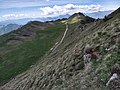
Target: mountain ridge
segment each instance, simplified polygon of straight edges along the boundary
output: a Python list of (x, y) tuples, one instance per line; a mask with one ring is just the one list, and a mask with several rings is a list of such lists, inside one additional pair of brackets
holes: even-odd
[[(59, 90), (63, 89), (68, 90), (109, 90), (109, 87), (105, 86), (105, 84), (108, 80), (110, 76), (111, 72), (111, 68), (116, 64), (120, 64), (120, 56), (119, 52), (120, 48), (120, 43), (119, 45), (120, 39), (119, 35), (120, 29), (120, 20), (119, 16), (120, 12), (118, 10), (116, 14), (111, 14), (113, 18), (109, 18), (109, 15), (103, 19), (97, 20), (91, 20), (93, 21), (85, 24), (84, 30), (81, 29), (79, 19), (77, 22), (78, 16), (76, 19), (76, 16), (62, 22), (68, 24), (68, 30), (63, 41), (52, 53), (48, 53), (40, 59), (43, 61), (38, 61), (38, 63), (32, 66), (30, 69), (19, 75), (14, 78), (0, 88), (2, 90), (8, 89), (17, 90)], [(92, 59), (92, 61), (86, 66), (88, 67), (84, 67), (84, 63), (82, 58), (84, 49), (87, 44), (89, 44), (98, 52), (99, 56), (97, 59)], [(113, 83), (111, 88), (114, 90), (119, 90), (120, 88)], [(110, 49), (110, 51), (107, 51), (106, 48)], [(117, 81), (118, 85), (120, 85), (119, 81), (118, 83)], [(84, 19), (86, 20), (86, 16)], [(76, 52), (77, 49), (77, 54)]]

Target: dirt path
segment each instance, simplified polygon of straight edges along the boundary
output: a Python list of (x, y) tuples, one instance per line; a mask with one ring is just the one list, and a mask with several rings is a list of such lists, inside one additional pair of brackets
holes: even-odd
[(56, 42), (55, 46), (54, 46), (50, 49), (51, 51), (52, 52), (58, 48), (59, 46), (63, 41), (67, 33), (68, 29), (68, 25), (66, 23), (66, 29), (63, 36), (62, 35), (62, 40), (61, 38), (60, 42)]

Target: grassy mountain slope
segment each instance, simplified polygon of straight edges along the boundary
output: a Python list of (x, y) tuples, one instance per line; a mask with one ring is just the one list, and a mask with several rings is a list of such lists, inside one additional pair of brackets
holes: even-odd
[(71, 24), (83, 21), (86, 23), (89, 23), (95, 20), (95, 19), (88, 16), (86, 16), (83, 14), (79, 12), (80, 13), (76, 13), (69, 17), (68, 20), (65, 20), (70, 24)]
[(59, 38), (63, 33), (65, 29), (65, 25), (60, 23), (54, 22), (56, 23), (45, 23), (35, 22), (31, 22), (26, 25), (15, 31), (0, 37), (0, 72), (0, 84), (2, 84), (14, 77), (18, 74), (19, 74), (28, 69), (30, 66), (35, 64), (49, 49), (53, 46), (55, 42), (59, 40)]
[[(98, 20), (94, 22), (87, 23), (83, 31), (80, 30), (79, 25), (79, 21), (75, 22), (71, 21), (67, 22), (69, 23), (68, 28), (69, 29), (65, 38), (59, 47), (51, 53), (50, 54), (46, 54), (39, 62), (30, 69), (14, 78), (6, 84), (0, 88), (2, 90), (8, 89), (17, 90), (109, 90), (109, 87), (105, 87), (107, 86), (105, 85), (109, 78), (111, 74), (111, 69), (115, 64), (119, 64), (120, 66), (120, 12), (115, 13), (111, 18), (106, 18), (102, 20)], [(99, 54), (97, 59), (92, 59), (90, 63), (89, 63), (87, 67), (84, 67), (83, 60), (82, 55), (83, 57), (83, 51), (84, 47), (88, 44), (90, 44), (98, 53)], [(120, 88), (114, 89), (117, 87), (113, 85), (112, 90), (119, 90)], [(76, 55), (75, 50), (78, 50), (79, 54), (80, 55)], [(120, 84), (118, 81), (118, 86), (120, 86)], [(107, 48), (108, 49), (110, 50), (108, 52)]]

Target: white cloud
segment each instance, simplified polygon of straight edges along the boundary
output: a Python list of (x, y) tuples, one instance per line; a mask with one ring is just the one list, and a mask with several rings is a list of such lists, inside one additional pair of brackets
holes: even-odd
[(86, 13), (87, 11), (87, 13), (96, 12), (101, 10), (101, 6), (99, 5), (81, 5), (67, 4), (68, 5), (60, 6), (56, 5), (52, 7), (43, 7), (38, 9), (38, 12), (34, 12), (34, 11), (30, 13), (25, 12), (23, 13), (18, 13), (6, 14), (1, 17), (0, 16), (0, 21), (7, 20), (19, 19), (28, 18), (43, 18), (52, 17), (56, 17), (61, 15), (65, 15), (67, 14), (71, 15), (78, 12)]
[(52, 7), (46, 7), (40, 8), (41, 12), (41, 15), (47, 16), (48, 14), (48, 16), (51, 15), (58, 16), (59, 15), (70, 14), (70, 15), (77, 12), (87, 13), (85, 12), (89, 13), (98, 11), (102, 8), (101, 7), (100, 5), (78, 5), (69, 4), (62, 6), (58, 6), (56, 5)]
[(8, 15), (4, 15), (1, 17), (6, 18), (17, 18), (25, 16), (24, 14), (6, 14)]
[(13, 14), (9, 14), (3, 15), (0, 19), (1, 21), (1, 19), (8, 20), (19, 19), (27, 17), (29, 15), (24, 14), (20, 13), (22, 14), (17, 14), (11, 13)]

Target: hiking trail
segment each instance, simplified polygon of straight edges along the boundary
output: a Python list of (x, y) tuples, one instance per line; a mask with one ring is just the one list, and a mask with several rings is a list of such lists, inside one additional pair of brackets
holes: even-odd
[(55, 47), (54, 45), (51, 49), (52, 51), (50, 52), (52, 52), (58, 48), (59, 46), (63, 41), (67, 33), (68, 29), (68, 25), (66, 23), (66, 29), (62, 37), (62, 38), (59, 43), (57, 41), (55, 45)]

